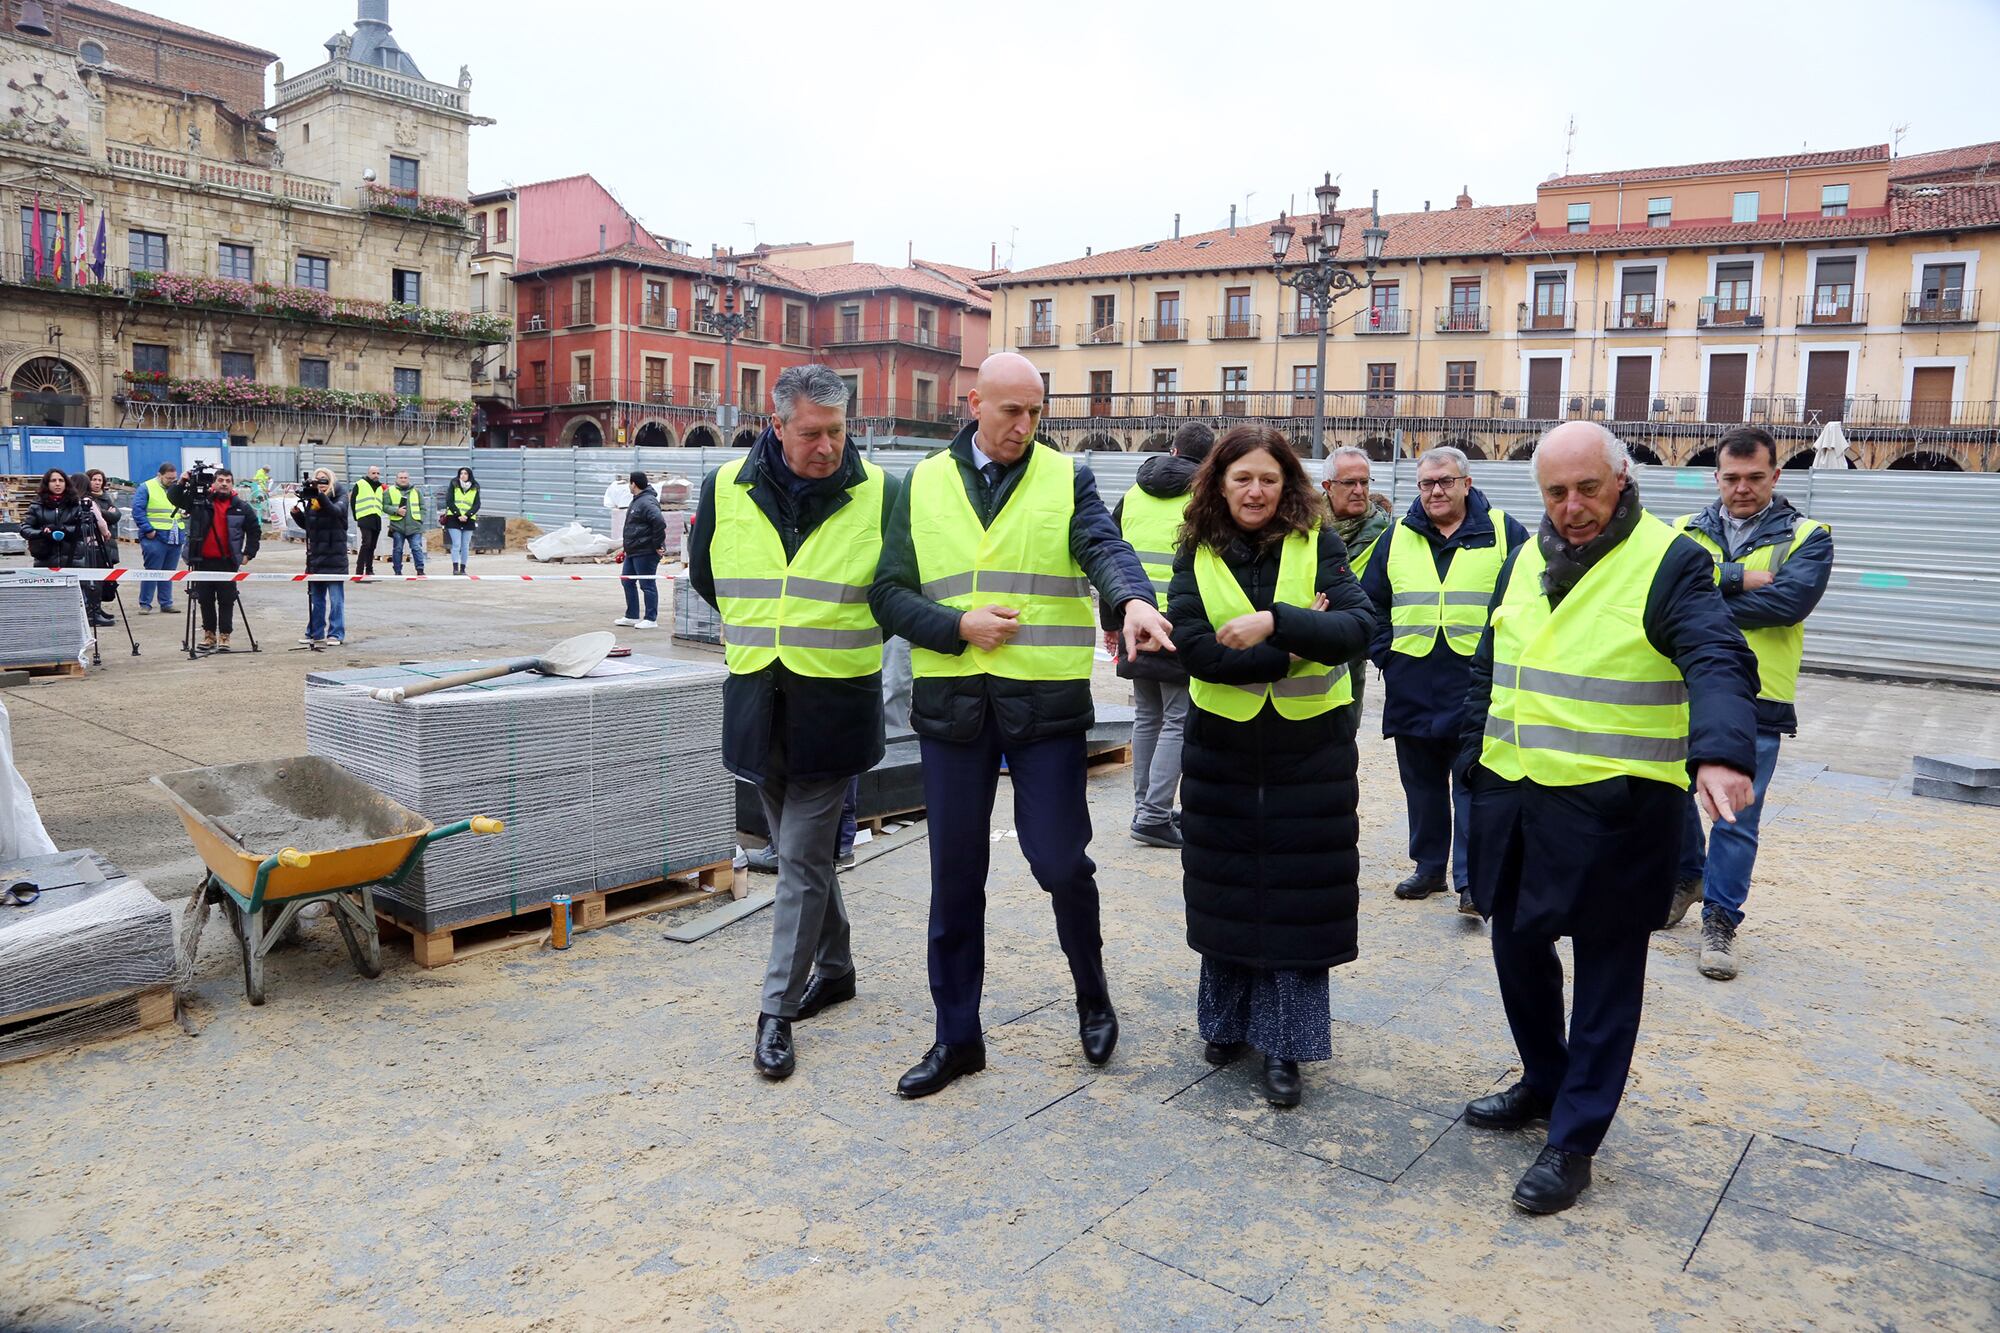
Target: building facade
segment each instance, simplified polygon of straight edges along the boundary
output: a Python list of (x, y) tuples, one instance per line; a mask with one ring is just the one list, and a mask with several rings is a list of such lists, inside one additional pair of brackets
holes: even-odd
[[(1828, 423), (1840, 422), (1859, 466), (2000, 469), (2000, 309), (1981, 299), (1980, 260), (2000, 265), (2000, 143), (1894, 159), (1888, 147), (1565, 176), (1541, 184), (1534, 204), (1477, 206), (1462, 193), (1452, 208), (1382, 216), (1389, 239), (1367, 290), (1344, 297), (1327, 316), (1327, 447), (1355, 443), (1384, 458), (1449, 441), (1480, 457), (1523, 457), (1550, 423), (1582, 417), (1610, 424), (1644, 461), (1704, 463), (1729, 425), (1752, 421), (1774, 430), (1788, 465), (1803, 466)], [(1044, 368), (1052, 395), (1044, 432), (1076, 448), (1158, 448), (1182, 417), (1274, 420), (1307, 444), (1314, 402), (1319, 318), (1274, 276), (1269, 221), (1145, 244), (985, 280), (994, 298), (994, 345), (1020, 349)], [(1347, 210), (1340, 258), (1358, 277), (1368, 210)]]
[(432, 83), (394, 42), (384, 0), (362, 0), (354, 30), (329, 40), (325, 60), (292, 79), (277, 65), (274, 99), (263, 105), (271, 52), (98, 0), (46, 6), (48, 33), (21, 31), (18, 4), (0, 4), (0, 205), (9, 223), (0, 244), (0, 419), (13, 423), (221, 430), (243, 444), (462, 444), (472, 423), (471, 372), (481, 348), (504, 337), (504, 326), (466, 312), (472, 238), (465, 221), (467, 153), (470, 75)]

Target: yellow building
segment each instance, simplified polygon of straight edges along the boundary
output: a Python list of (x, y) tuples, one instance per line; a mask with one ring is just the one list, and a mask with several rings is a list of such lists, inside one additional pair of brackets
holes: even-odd
[[(1565, 176), (1542, 183), (1532, 205), (1476, 206), (1462, 194), (1451, 208), (1382, 216), (1389, 237), (1368, 290), (1342, 297), (1327, 317), (1328, 447), (1355, 443), (1384, 458), (1449, 441), (1480, 457), (1523, 456), (1552, 421), (1583, 418), (1610, 424), (1644, 461), (1706, 463), (1719, 433), (1742, 421), (1771, 428), (1788, 463), (1802, 466), (1828, 422), (1841, 421), (1858, 465), (2000, 469), (2000, 301), (1981, 303), (1980, 259), (2000, 275), (2000, 143), (1895, 159), (1887, 147)], [(1310, 306), (1276, 281), (1268, 221), (1154, 242), (991, 278), (994, 346), (1022, 350), (1044, 368), (1052, 395), (1044, 432), (1074, 448), (1159, 448), (1182, 418), (1278, 420), (1304, 445), (1310, 433), (1318, 324)], [(1360, 277), (1366, 210), (1345, 210), (1341, 262)]]
[(0, 34), (0, 313), (0, 423), (219, 429), (245, 444), (457, 444), (469, 437), (471, 367), (480, 347), (505, 338), (505, 323), (468, 314), (467, 151), (470, 77), (430, 82), (391, 34), (385, 0), (361, 0), (354, 29), (327, 42), (327, 59), (291, 79), (278, 64), (270, 106), (265, 89), (271, 52), (99, 0), (44, 6), (45, 28), (13, 23)]

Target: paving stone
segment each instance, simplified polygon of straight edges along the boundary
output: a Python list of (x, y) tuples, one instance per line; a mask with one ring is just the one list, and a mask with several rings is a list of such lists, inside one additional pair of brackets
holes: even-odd
[(1334, 1081), (1320, 1065), (1301, 1065), (1305, 1091), (1301, 1106), (1287, 1109), (1272, 1107), (1262, 1094), (1260, 1061), (1248, 1055), (1198, 1083), (1168, 1103), (1169, 1107), (1201, 1116), (1249, 1135), (1385, 1181), (1393, 1180), (1411, 1165), (1451, 1124), (1451, 1120), (1409, 1105), (1390, 1101)]
[(1936, 798), (1977, 805), (2000, 806), (2000, 785), (1971, 785), (1918, 775), (1912, 782), (1912, 791), (1915, 796)]
[(1234, 1329), (1257, 1310), (1254, 1303), (1212, 1284), (1092, 1233), (1078, 1238), (1034, 1268), (1031, 1283), (984, 1311), (1002, 1326), (1053, 1329), (1113, 1328), (1179, 1333)]
[(2000, 787), (2000, 759), (1960, 753), (1956, 754), (1926, 755), (1920, 754), (1913, 756), (1912, 764), (1915, 775), (1922, 778), (1931, 778), (1974, 787)]

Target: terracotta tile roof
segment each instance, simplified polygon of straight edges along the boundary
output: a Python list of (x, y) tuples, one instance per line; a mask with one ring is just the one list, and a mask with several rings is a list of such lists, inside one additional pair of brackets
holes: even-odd
[(912, 267), (933, 271), (949, 279), (971, 286), (979, 286), (982, 279), (996, 271), (977, 269), (935, 261), (912, 259)]
[(1941, 179), (1953, 177), (1983, 178), (1987, 177), (2000, 178), (2000, 140), (1907, 156), (1893, 160), (1890, 173), (1891, 182), (1906, 182), (1919, 179)]
[(2000, 178), (1993, 183), (1948, 183), (1897, 187), (1892, 192), (1890, 213), (1897, 233), (1978, 229), (2000, 227)]
[(1786, 241), (1858, 238), (1887, 234), (1893, 229), (1890, 217), (1876, 216), (1825, 219), (1815, 216), (1778, 222), (1653, 229), (1641, 227), (1573, 234), (1558, 230), (1523, 235), (1510, 254), (1566, 254), (1765, 244)]
[(151, 13), (106, 0), (70, 0), (65, 8), (72, 13), (95, 16), (150, 26), (169, 33), (200, 39), (209, 43), (232, 48), (245, 54), (263, 57), (262, 63), (268, 64), (280, 58), (277, 54), (236, 40), (166, 19)]
[(970, 292), (936, 274), (917, 268), (891, 267), (867, 263), (858, 263), (801, 269), (758, 260), (757, 271), (812, 295), (831, 296), (882, 290), (907, 291), (983, 310), (990, 309), (990, 300), (979, 292)]
[(1890, 154), (1887, 143), (1851, 149), (1720, 161), (1674, 166), (1650, 167), (1618, 171), (1573, 174), (1544, 181), (1538, 189), (1546, 190), (1642, 181), (1863, 163), (1887, 160)]

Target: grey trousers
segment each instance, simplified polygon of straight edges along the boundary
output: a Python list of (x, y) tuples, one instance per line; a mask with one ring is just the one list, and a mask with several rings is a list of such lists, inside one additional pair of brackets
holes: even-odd
[(1134, 827), (1163, 823), (1170, 819), (1181, 774), (1184, 731), (1191, 698), (1187, 684), (1138, 679), (1133, 681), (1135, 712), (1132, 746), (1135, 795)]
[(801, 996), (812, 971), (831, 979), (852, 973), (850, 926), (839, 889), (835, 864), (847, 779), (808, 783), (775, 777), (762, 784), (760, 796), (771, 838), (778, 855), (771, 952), (759, 1012), (791, 1020), (797, 1016)]

